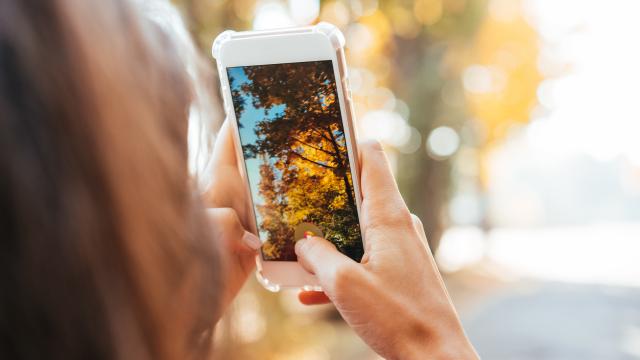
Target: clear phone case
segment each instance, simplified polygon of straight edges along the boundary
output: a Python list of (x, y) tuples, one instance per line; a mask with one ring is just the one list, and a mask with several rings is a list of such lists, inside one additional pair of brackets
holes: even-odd
[[(217, 67), (219, 74), (225, 74), (226, 66), (222, 61), (221, 55), (224, 50), (224, 45), (235, 40), (251, 38), (271, 37), (309, 33), (315, 33), (324, 35), (332, 46), (335, 52), (341, 80), (337, 86), (341, 86), (344, 99), (347, 126), (349, 127), (350, 140), (352, 145), (351, 150), (355, 159), (354, 178), (359, 180), (359, 167), (356, 143), (356, 129), (354, 125), (354, 115), (348, 79), (348, 73), (344, 51), (345, 39), (342, 33), (335, 25), (325, 22), (321, 22), (313, 26), (256, 31), (246, 31), (238, 32), (231, 30), (227, 30), (219, 34), (214, 41), (212, 47), (212, 56), (216, 59)], [(319, 285), (303, 284), (299, 286), (288, 286), (272, 282), (264, 275), (261, 256), (259, 254), (256, 258), (256, 276), (259, 282), (268, 290), (277, 292), (285, 288), (299, 288), (309, 291), (323, 291)], [(225, 85), (221, 82), (223, 99), (225, 104), (225, 112), (232, 111), (231, 101)]]

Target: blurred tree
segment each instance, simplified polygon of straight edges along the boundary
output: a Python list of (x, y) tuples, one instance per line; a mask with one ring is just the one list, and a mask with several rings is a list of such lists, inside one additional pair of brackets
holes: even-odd
[[(399, 156), (397, 176), (401, 190), (411, 211), (422, 219), (432, 250), (436, 251), (440, 238), (447, 223), (446, 213), (447, 205), (453, 187), (451, 158), (442, 159), (430, 156), (424, 141), (435, 127), (446, 125), (459, 131), (469, 118), (463, 103), (443, 102), (443, 92), (447, 91), (449, 97), (464, 99), (460, 81), (461, 69), (446, 62), (450, 54), (473, 44), (476, 31), (484, 16), (485, 4), (484, 0), (452, 1), (416, 1), (411, 8), (409, 3), (401, 5), (393, 1), (384, 2), (390, 14), (414, 14), (410, 21), (419, 24), (418, 31), (396, 32), (393, 39), (394, 49), (392, 56), (395, 64), (390, 86), (399, 97), (406, 100), (411, 110), (409, 122), (422, 136), (423, 141), (418, 151)], [(403, 18), (396, 15), (394, 26), (413, 29), (415, 25), (398, 24)]]
[[(538, 70), (538, 47), (537, 34), (525, 20), (520, 10), (520, 1), (515, 0), (509, 6), (514, 7), (511, 12), (498, 17), (488, 16), (480, 28), (473, 44), (462, 52), (458, 52), (457, 64), (464, 67), (473, 66), (483, 72), (488, 79), (490, 85), (487, 91), (479, 91), (472, 86), (466, 88), (466, 96), (469, 112), (480, 124), (483, 130), (483, 140), (480, 146), (482, 167), (480, 176), (482, 187), (486, 189), (487, 183), (486, 174), (488, 153), (506, 137), (514, 125), (528, 123), (531, 112), (537, 104), (536, 92), (542, 77)], [(473, 75), (469, 80), (473, 86)]]

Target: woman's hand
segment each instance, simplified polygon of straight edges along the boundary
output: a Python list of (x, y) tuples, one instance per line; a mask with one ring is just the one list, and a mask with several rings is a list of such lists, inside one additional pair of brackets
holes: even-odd
[(219, 248), (225, 283), (222, 305), (224, 310), (237, 294), (255, 267), (255, 257), (261, 244), (257, 236), (248, 231), (250, 222), (251, 211), (246, 191), (246, 186), (238, 170), (232, 133), (226, 120), (219, 132), (214, 151), (212, 167), (215, 175), (209, 189), (204, 196), (204, 201), (208, 208), (207, 213), (212, 227), (213, 237)]
[(429, 249), (426, 245), (426, 237), (420, 220), (409, 212), (398, 190), (382, 148), (378, 143), (367, 143), (360, 146), (362, 165), (362, 219), (365, 242), (365, 254), (361, 263), (357, 263), (341, 253), (329, 242), (320, 238), (300, 240), (295, 244), (298, 260), (306, 270), (316, 275), (326, 293), (302, 292), (299, 297), (302, 303), (311, 304), (332, 301), (347, 323), (377, 352), (386, 358), (403, 359), (476, 359), (477, 355), (465, 335)]

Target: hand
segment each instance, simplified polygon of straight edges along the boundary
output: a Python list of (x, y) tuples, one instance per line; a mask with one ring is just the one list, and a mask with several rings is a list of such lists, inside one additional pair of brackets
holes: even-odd
[(296, 242), (296, 253), (301, 264), (306, 270), (316, 275), (325, 292), (301, 292), (299, 298), (305, 304), (321, 303), (328, 299), (332, 301), (344, 319), (368, 345), (385, 358), (402, 359), (476, 359), (477, 355), (465, 335), (429, 249), (426, 245), (426, 237), (420, 220), (409, 212), (398, 190), (383, 150), (378, 143), (360, 145), (362, 165), (362, 219), (365, 243), (365, 255), (359, 264), (341, 253), (329, 242), (321, 238), (304, 239)]
[(231, 129), (226, 120), (219, 132), (214, 151), (212, 168), (215, 173), (213, 180), (208, 190), (204, 195), (205, 204), (210, 208), (207, 212), (212, 229), (213, 237), (217, 244), (220, 252), (221, 270), (225, 277), (225, 287), (222, 299), (222, 312), (237, 294), (255, 267), (255, 257), (261, 244), (257, 236), (248, 231), (252, 214), (247, 196), (245, 184), (239, 173)]

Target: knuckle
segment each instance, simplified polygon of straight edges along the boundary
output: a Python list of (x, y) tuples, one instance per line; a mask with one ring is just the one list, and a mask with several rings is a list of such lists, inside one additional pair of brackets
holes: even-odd
[(423, 224), (420, 218), (416, 215), (412, 213), (410, 214), (413, 224), (414, 222), (415, 226), (421, 229), (424, 229)]
[(375, 228), (405, 229), (413, 227), (413, 220), (412, 215), (405, 207), (400, 207), (380, 214), (374, 217), (372, 217), (370, 227)]
[(384, 151), (382, 145), (378, 140), (372, 139), (373, 140), (368, 140), (361, 143), (360, 147), (365, 149), (367, 151)]
[(205, 202), (206, 206), (211, 207), (215, 207), (219, 202), (219, 196), (217, 192), (214, 190), (217, 188), (216, 184), (216, 180), (217, 179), (213, 178), (212, 179), (208, 187), (210, 187), (209, 188), (203, 197)]
[(216, 210), (221, 221), (222, 222), (228, 226), (240, 226), (240, 222), (237, 213), (234, 209), (230, 208), (218, 208)]
[(408, 227), (413, 225), (413, 220), (410, 212), (405, 208), (397, 210), (394, 215), (389, 218), (393, 221), (399, 226), (404, 227)]
[(359, 280), (360, 274), (359, 268), (354, 264), (345, 264), (336, 268), (334, 276), (334, 288), (337, 293), (341, 293), (352, 287)]

